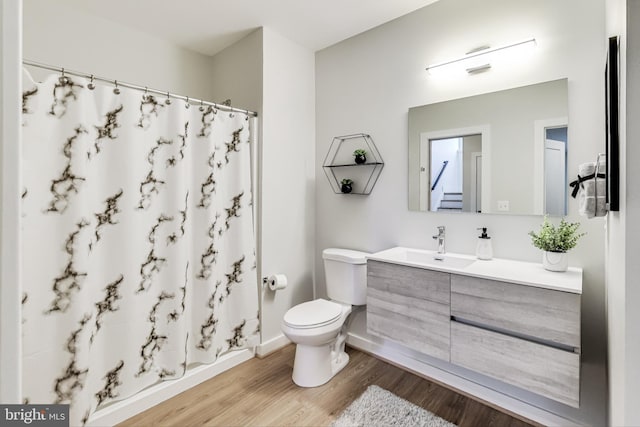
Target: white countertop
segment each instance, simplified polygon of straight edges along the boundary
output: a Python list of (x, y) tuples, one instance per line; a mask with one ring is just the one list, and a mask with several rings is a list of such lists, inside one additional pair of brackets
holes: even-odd
[(565, 272), (552, 272), (544, 269), (543, 264), (495, 258), (491, 260), (477, 260), (475, 256), (451, 253), (446, 253), (445, 257), (449, 256), (460, 259), (474, 260), (476, 261), (465, 267), (460, 267), (420, 262), (412, 257), (407, 253), (424, 255), (426, 257), (436, 256), (436, 251), (396, 247), (368, 255), (367, 259), (457, 274), (508, 282), (578, 294), (582, 294), (582, 269), (571, 267)]

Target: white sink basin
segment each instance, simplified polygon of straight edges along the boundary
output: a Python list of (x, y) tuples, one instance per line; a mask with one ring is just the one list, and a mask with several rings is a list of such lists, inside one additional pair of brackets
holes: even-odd
[(464, 268), (470, 265), (476, 261), (475, 259), (469, 258), (446, 254), (442, 254), (426, 251), (407, 249), (406, 252), (406, 261), (413, 262), (433, 266), (440, 266), (458, 269)]
[(468, 255), (452, 254), (439, 254), (435, 251), (400, 247), (396, 247), (391, 249), (374, 254), (368, 257), (371, 259), (401, 264), (430, 269), (435, 269), (447, 271), (451, 270), (458, 271), (462, 270), (475, 263), (477, 258)]

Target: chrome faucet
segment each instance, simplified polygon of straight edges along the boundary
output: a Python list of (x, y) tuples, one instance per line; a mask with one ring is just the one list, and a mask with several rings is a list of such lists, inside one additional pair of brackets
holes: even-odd
[(438, 235), (434, 235), (432, 239), (436, 239), (438, 243), (438, 254), (444, 254), (445, 252), (445, 226), (438, 226)]

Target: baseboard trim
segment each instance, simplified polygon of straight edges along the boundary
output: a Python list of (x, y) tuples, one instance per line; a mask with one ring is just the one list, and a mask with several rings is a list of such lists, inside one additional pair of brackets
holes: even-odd
[(380, 359), (432, 381), (485, 404), (508, 413), (525, 421), (533, 421), (546, 426), (554, 427), (580, 426), (573, 421), (549, 412), (454, 374), (435, 367), (397, 351), (387, 348), (364, 337), (349, 332), (347, 342), (350, 346), (357, 349), (373, 355)]
[(176, 395), (244, 362), (253, 358), (255, 354), (252, 348), (243, 350), (235, 351), (222, 356), (213, 364), (199, 366), (189, 370), (182, 378), (163, 382), (142, 391), (133, 396), (99, 410), (92, 415), (86, 425), (95, 427), (100, 426), (113, 426), (126, 420)]
[(290, 341), (285, 335), (281, 334), (263, 343), (259, 344), (256, 348), (256, 356), (259, 358), (263, 358), (272, 353), (286, 346), (292, 342)]

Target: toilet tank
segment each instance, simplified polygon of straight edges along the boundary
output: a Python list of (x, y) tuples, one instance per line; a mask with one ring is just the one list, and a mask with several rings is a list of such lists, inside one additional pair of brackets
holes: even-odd
[(327, 294), (330, 299), (334, 301), (352, 305), (366, 305), (367, 264), (366, 257), (368, 253), (353, 250), (336, 248), (327, 248), (323, 252), (324, 267), (325, 271)]

